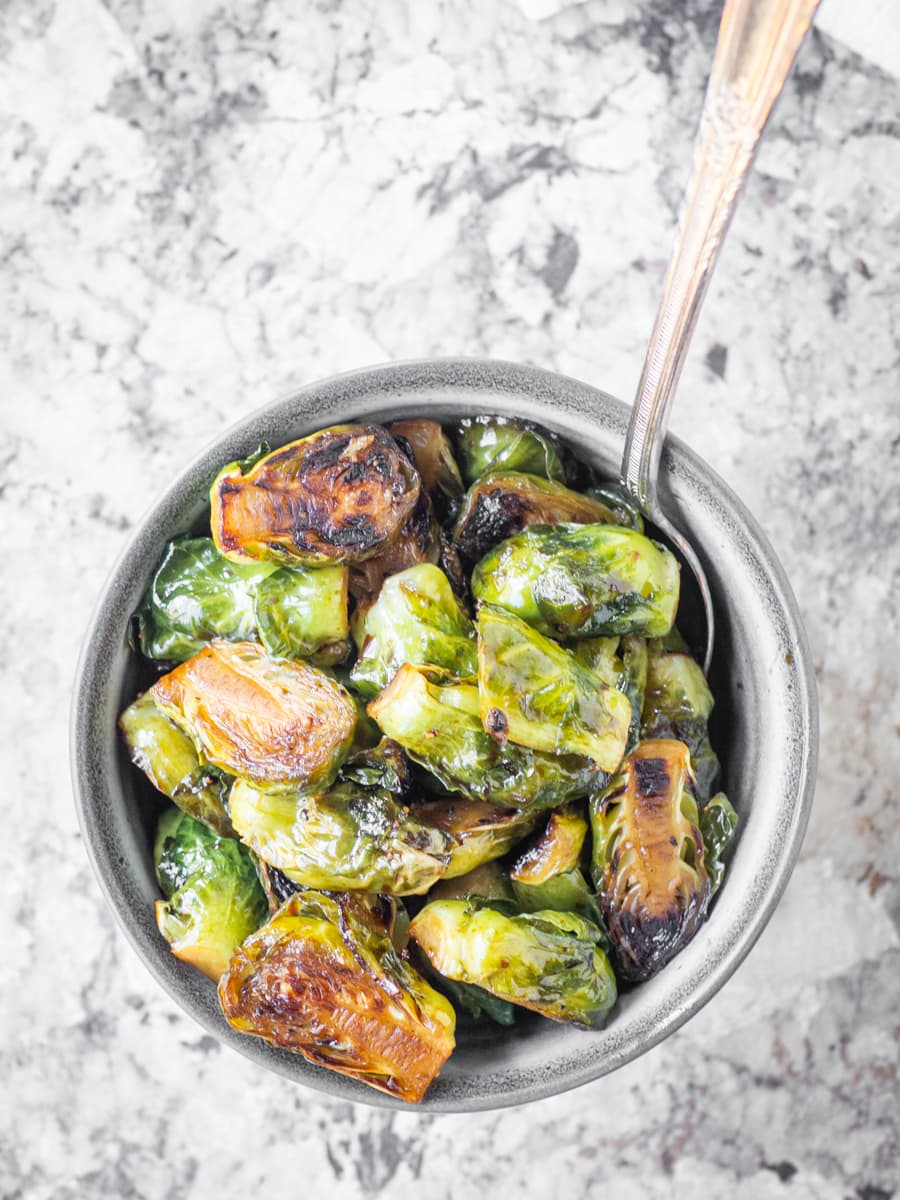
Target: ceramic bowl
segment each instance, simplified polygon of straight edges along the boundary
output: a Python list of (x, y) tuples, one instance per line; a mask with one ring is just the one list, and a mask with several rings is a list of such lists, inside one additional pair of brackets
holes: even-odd
[[(797, 605), (780, 564), (754, 519), (724, 482), (677, 438), (669, 438), (662, 460), (661, 489), (664, 505), (699, 552), (711, 584), (718, 622), (711, 686), (717, 701), (710, 733), (724, 766), (724, 785), (741, 819), (725, 882), (707, 921), (689, 946), (653, 979), (623, 993), (604, 1031), (585, 1032), (524, 1013), (512, 1029), (461, 1022), (456, 1050), (420, 1107), (426, 1111), (474, 1111), (538, 1100), (603, 1076), (647, 1051), (696, 1014), (729, 978), (755, 943), (778, 902), (798, 855), (812, 800), (817, 748), (817, 710), (813, 669)], [(158, 893), (150, 857), (160, 798), (130, 764), (116, 729), (116, 716), (149, 680), (146, 668), (126, 644), (127, 625), (169, 538), (201, 526), (208, 511), (208, 487), (222, 464), (252, 452), (263, 439), (274, 447), (335, 422), (426, 416), (448, 421), (475, 414), (502, 413), (531, 418), (560, 433), (583, 457), (615, 479), (627, 422), (627, 406), (588, 385), (541, 370), (502, 362), (463, 359), (414, 362), (365, 369), (317, 383), (252, 413), (215, 439), (174, 481), (150, 509), (111, 572), (87, 632), (76, 681), (72, 725), (73, 780), (84, 840), (105, 895), (135, 950), (172, 998), (209, 1032), (268, 1069), (328, 1095), (385, 1107), (409, 1107), (350, 1079), (231, 1030), (219, 1011), (214, 983), (172, 956), (154, 923), (153, 902)]]

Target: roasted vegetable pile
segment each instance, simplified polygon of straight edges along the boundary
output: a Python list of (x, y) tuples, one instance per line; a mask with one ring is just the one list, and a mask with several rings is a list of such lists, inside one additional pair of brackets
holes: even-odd
[(176, 955), (217, 981), (221, 1009), (231, 1026), (408, 1101), (420, 1101), (454, 1048), (457, 1012), (509, 1026), (522, 1008), (589, 1030), (606, 1023), (620, 988), (648, 978), (681, 950), (705, 920), (738, 819), (723, 792), (707, 725), (713, 703), (705, 678), (675, 628), (680, 572), (672, 552), (646, 534), (639, 514), (546, 431), (509, 418), (481, 417), (447, 430), (432, 420), (337, 426), (224, 467), (211, 487), (210, 536), (179, 537), (168, 546), (134, 620), (134, 641), (155, 679), (121, 715), (119, 725), (133, 762), (171, 803), (161, 811), (154, 850), (158, 927)]

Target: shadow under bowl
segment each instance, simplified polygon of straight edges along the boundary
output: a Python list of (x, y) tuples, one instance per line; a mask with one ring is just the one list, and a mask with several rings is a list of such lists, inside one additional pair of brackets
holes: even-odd
[[(754, 519), (720, 478), (678, 439), (669, 437), (662, 459), (660, 489), (663, 507), (697, 549), (710, 582), (718, 625), (710, 683), (717, 702), (710, 733), (724, 770), (724, 787), (741, 818), (724, 885), (704, 926), (681, 954), (652, 979), (623, 993), (604, 1031), (588, 1033), (526, 1014), (510, 1029), (461, 1021), (457, 1049), (418, 1109), (425, 1111), (475, 1111), (534, 1101), (594, 1080), (643, 1054), (697, 1013), (731, 976), (767, 924), (797, 859), (812, 802), (818, 737), (814, 675), (801, 618), (782, 568)], [(207, 1031), (272, 1071), (329, 1095), (385, 1107), (412, 1107), (363, 1085), (232, 1030), (221, 1015), (213, 982), (174, 958), (156, 928), (152, 904), (159, 895), (153, 872), (152, 842), (162, 800), (129, 762), (115, 724), (119, 714), (151, 677), (126, 640), (130, 619), (170, 538), (203, 525), (211, 482), (223, 464), (248, 455), (264, 440), (274, 447), (337, 422), (425, 416), (448, 422), (478, 414), (501, 413), (535, 420), (559, 433), (583, 460), (616, 478), (628, 415), (626, 405), (587, 385), (546, 371), (499, 361), (445, 359), (385, 365), (333, 377), (258, 410), (218, 437), (179, 475), (143, 519), (103, 589), (84, 642), (74, 693), (71, 736), (74, 790), (84, 839), (106, 898), (139, 956), (173, 999)]]

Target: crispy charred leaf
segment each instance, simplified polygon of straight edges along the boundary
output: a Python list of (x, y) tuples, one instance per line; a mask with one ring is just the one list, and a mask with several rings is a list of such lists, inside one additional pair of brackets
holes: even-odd
[(477, 564), (472, 577), (473, 596), (479, 601), (500, 606), (528, 622), (545, 635), (559, 638), (635, 634), (662, 636), (673, 624), (679, 593), (679, 566), (672, 552), (634, 531), (609, 524), (536, 526), (503, 542)]
[(443, 976), (481, 987), (500, 998), (537, 1011), (553, 1019), (587, 1028), (600, 1028), (617, 997), (615, 977), (601, 946), (602, 933), (596, 926), (575, 914), (550, 911), (510, 915), (490, 903), (471, 900), (442, 900), (427, 904), (411, 922), (409, 934)]
[(201, 754), (217, 768), (260, 784), (326, 787), (334, 779), (352, 744), (357, 712), (349, 694), (328, 675), (304, 663), (270, 659), (258, 644), (214, 642), (158, 681), (149, 692), (158, 707), (189, 735)]
[(450, 862), (444, 880), (473, 875), (475, 869), (500, 857), (533, 829), (537, 818), (533, 813), (500, 808), (484, 800), (457, 797), (421, 802), (415, 810), (422, 820), (451, 836), (454, 842), (450, 852)]
[(217, 979), (227, 967), (234, 948), (263, 923), (267, 912), (266, 898), (247, 850), (235, 838), (221, 837), (203, 823), (171, 807), (160, 817), (154, 849), (156, 875), (165, 899), (156, 901), (155, 912), (158, 927), (177, 957), (191, 964), (213, 979)]
[(408, 761), (404, 752), (398, 744), (387, 738), (381, 738), (376, 746), (358, 751), (348, 759), (341, 771), (341, 780), (354, 782), (366, 787), (380, 787), (397, 796), (406, 796), (412, 788), (412, 783)]
[(212, 534), (219, 551), (236, 561), (262, 559), (314, 565), (361, 562), (382, 552), (402, 528), (415, 507), (421, 490), (418, 473), (396, 442), (380, 425), (344, 425), (326, 429), (288, 444), (266, 455), (245, 472), (237, 462), (227, 465), (216, 478), (210, 493)]
[[(566, 912), (575, 912), (598, 925), (605, 932), (605, 927), (596, 897), (586, 881), (580, 865), (588, 829), (588, 822), (582, 813), (571, 805), (552, 813), (544, 829), (520, 854), (510, 869), (509, 876), (516, 901), (521, 911), (534, 912), (549, 909)], [(604, 942), (604, 950), (609, 951), (608, 943)]]
[(699, 825), (703, 839), (704, 851), (704, 863), (710, 879), (710, 896), (718, 891), (725, 873), (725, 864), (721, 859), (735, 836), (739, 819), (736, 812), (725, 794), (720, 792), (711, 799), (701, 811)]
[(641, 532), (644, 532), (644, 522), (642, 513), (633, 500), (613, 485), (596, 485), (586, 488), (585, 495), (605, 505), (613, 514), (612, 523)]
[(401, 744), (410, 758), (428, 769), (446, 788), (468, 799), (489, 801), (496, 806), (534, 811), (555, 807), (569, 800), (587, 795), (603, 777), (597, 766), (581, 756), (546, 754), (509, 743), (502, 747), (482, 726), (477, 687), (467, 683), (440, 687), (429, 680), (427, 671), (407, 665), (398, 670), (391, 683), (367, 708), (385, 734)]
[(535, 525), (615, 523), (614, 515), (604, 504), (567, 488), (558, 482), (518, 472), (494, 472), (477, 480), (467, 492), (453, 532), (453, 541), (464, 561), (470, 564), (476, 563), (496, 545), (511, 536)]
[(564, 483), (566, 478), (563, 460), (563, 447), (557, 436), (526, 421), (496, 416), (483, 416), (461, 420), (456, 433), (457, 459), (467, 486), (489, 471), (500, 470), (523, 472)]
[(621, 638), (609, 637), (579, 639), (570, 643), (568, 648), (574, 656), (608, 686), (618, 688), (628, 699), (631, 706), (631, 716), (625, 753), (631, 753), (640, 739), (641, 719), (647, 676), (647, 647), (645, 638), (635, 635)]
[(440, 548), (439, 565), (446, 575), (457, 598), (463, 606), (467, 608), (470, 602), (469, 581), (458, 552), (443, 529), (440, 536)]
[(331, 1068), (398, 1098), (413, 1102), (420, 1101), (454, 1048), (455, 1015), (452, 1006), (397, 954), (372, 899), (362, 895), (331, 895), (307, 891), (290, 898), (276, 915), (237, 949), (218, 990), (224, 1016), (235, 1029), (304, 1055), (310, 1062)]
[(711, 745), (708, 734), (708, 719), (713, 707), (713, 698), (700, 667), (688, 653), (680, 650), (667, 651), (655, 640), (649, 647), (646, 688), (642, 707), (641, 738), (672, 738), (685, 742), (690, 752), (698, 800), (702, 806), (712, 794), (720, 773), (719, 761)]
[(232, 823), (242, 839), (258, 856), (303, 887), (339, 891), (370, 891), (399, 895), (422, 894), (446, 872), (454, 842), (452, 837), (423, 820), (416, 809), (404, 805), (385, 788), (364, 786), (352, 781), (340, 782), (324, 793), (308, 795), (292, 791), (263, 791), (239, 780), (231, 791), (230, 806)]
[(439, 568), (431, 564), (421, 564), (400, 572), (385, 581), (377, 600), (366, 612), (358, 636), (360, 655), (350, 674), (352, 685), (363, 695), (374, 696), (391, 681), (397, 669), (405, 663), (445, 668), (451, 678), (474, 677), (477, 670), (475, 632), (471, 621), (456, 597), (447, 578)]
[(149, 691), (138, 697), (120, 716), (119, 725), (133, 763), (141, 769), (160, 792), (175, 803), (182, 811), (206, 824), (225, 837), (234, 833), (225, 804), (232, 779), (201, 760), (191, 739), (160, 710)]
[(647, 978), (673, 958), (694, 935), (706, 916), (711, 884), (704, 863), (704, 845), (700, 830), (688, 749), (682, 742), (662, 739), (641, 742), (606, 791), (591, 800), (594, 880), (601, 895), (601, 906), (615, 950), (621, 976), (631, 981)]
[(276, 657), (305, 658), (318, 665), (330, 666), (345, 661), (350, 650), (348, 608), (348, 569), (343, 566), (314, 568), (281, 568), (266, 576), (257, 586), (255, 609), (259, 637), (267, 652)]
[(465, 490), (459, 468), (456, 462), (449, 440), (438, 422), (428, 419), (417, 418), (397, 421), (390, 424), (387, 429), (392, 436), (405, 438), (411, 447), (414, 463), (418, 471), (425, 489), (433, 500), (443, 497), (451, 501), (457, 500)]
[(501, 742), (509, 741), (536, 750), (558, 754), (579, 754), (591, 759), (605, 772), (616, 771), (624, 755), (632, 713), (630, 702), (617, 688), (608, 686), (557, 643), (543, 636), (523, 620), (486, 603), (478, 613), (478, 686), (481, 718), (486, 729)]
[(429, 495), (423, 489), (412, 513), (396, 536), (379, 555), (351, 567), (349, 587), (359, 609), (365, 611), (377, 598), (385, 580), (398, 573), (422, 563), (435, 563), (439, 560), (441, 529), (434, 516)]

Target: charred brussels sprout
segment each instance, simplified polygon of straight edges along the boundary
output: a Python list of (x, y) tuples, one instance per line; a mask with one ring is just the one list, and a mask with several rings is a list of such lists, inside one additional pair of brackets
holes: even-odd
[(562, 446), (556, 436), (525, 421), (495, 416), (466, 418), (460, 423), (457, 433), (458, 460), (465, 483), (470, 484), (487, 472), (500, 469), (526, 473), (565, 483)]
[(232, 780), (207, 764), (203, 764), (191, 739), (159, 709), (150, 693), (143, 693), (120, 715), (119, 724), (132, 761), (145, 773), (155, 787), (187, 814), (203, 822), (223, 836), (233, 835), (233, 829), (224, 803)]
[(157, 878), (166, 899), (156, 901), (155, 911), (158, 927), (177, 957), (193, 965), (211, 978), (216, 979), (225, 971), (234, 949), (266, 919), (267, 901), (248, 851), (233, 838), (219, 836), (202, 823), (175, 809), (168, 809), (159, 820), (154, 853)]
[(485, 604), (478, 613), (478, 683), (481, 715), (485, 728), (502, 743), (507, 740), (531, 749), (558, 754), (577, 754), (592, 759), (605, 772), (617, 770), (624, 753), (633, 711), (625, 694), (605, 684), (579, 663), (573, 655), (517, 617)]
[(684, 742), (690, 751), (692, 768), (695, 776), (697, 797), (702, 805), (708, 800), (719, 776), (719, 762), (708, 737), (708, 719), (713, 707), (713, 699), (701, 668), (686, 651), (678, 650), (667, 651), (659, 642), (650, 643), (646, 685), (641, 722), (641, 737), (646, 738), (673, 738)]
[(213, 483), (210, 496), (212, 534), (219, 551), (237, 561), (262, 559), (314, 565), (361, 562), (380, 553), (392, 541), (412, 513), (420, 494), (420, 480), (415, 468), (393, 438), (381, 426), (344, 425), (326, 429), (270, 452), (245, 471), (238, 462), (227, 465)]
[(304, 892), (290, 898), (272, 919), (238, 948), (219, 986), (220, 1003), (227, 1020), (237, 1031), (253, 1035), (406, 1101), (419, 1102), (454, 1048), (455, 1015), (452, 1006), (396, 953), (375, 902), (370, 897)]
[(605, 792), (591, 801), (594, 878), (622, 977), (640, 981), (660, 969), (691, 940), (706, 915), (710, 892), (688, 750), (683, 743), (672, 740), (642, 741)]
[(537, 818), (533, 813), (499, 808), (494, 804), (481, 800), (451, 798), (424, 802), (417, 805), (415, 811), (424, 821), (448, 834), (454, 841), (450, 854), (450, 862), (444, 878), (448, 880), (471, 875), (475, 869), (500, 857), (532, 830)]
[(422, 894), (447, 871), (454, 838), (421, 819), (416, 808), (406, 807), (384, 788), (363, 786), (352, 781), (338, 783), (327, 792), (308, 796), (289, 791), (264, 791), (238, 780), (231, 791), (230, 808), (232, 821), (241, 838), (258, 856), (300, 885), (332, 891), (369, 891), (401, 895)]
[(536, 1011), (553, 1019), (589, 1028), (600, 1028), (617, 997), (615, 978), (600, 943), (602, 935), (595, 925), (574, 914), (546, 911), (511, 916), (490, 905), (470, 900), (444, 900), (428, 903), (412, 921), (409, 933), (437, 970), (448, 978), (479, 986), (500, 998)]
[(393, 436), (406, 439), (410, 446), (415, 464), (425, 489), (433, 499), (443, 497), (451, 501), (458, 499), (463, 494), (464, 486), (449, 440), (438, 422), (419, 418), (396, 421), (388, 425), (388, 432)]
[(552, 813), (543, 831), (519, 856), (510, 869), (510, 879), (516, 901), (522, 911), (533, 912), (547, 909), (578, 913), (603, 928), (603, 922), (597, 901), (583, 874), (581, 860), (589, 824), (582, 813), (570, 806)]
[(674, 622), (679, 592), (678, 562), (668, 549), (631, 530), (607, 524), (535, 527), (506, 540), (477, 564), (472, 577), (473, 595), (481, 602), (494, 604), (514, 613), (546, 635), (559, 638), (635, 634), (662, 636)]
[(225, 558), (208, 538), (179, 539), (170, 544), (136, 615), (140, 648), (149, 659), (173, 662), (184, 661), (214, 639), (242, 641), (258, 638), (272, 655), (287, 657), (309, 657), (326, 664), (342, 660), (349, 650), (348, 633), (347, 569), (343, 567), (312, 569), (278, 567), (277, 563), (237, 563)]
[(724, 793), (718, 793), (704, 807), (700, 816), (700, 828), (703, 840), (705, 868), (710, 879), (710, 895), (715, 894), (722, 882), (725, 872), (725, 865), (721, 858), (735, 836), (739, 819), (735, 810)]
[(187, 732), (206, 760), (226, 772), (262, 784), (326, 787), (334, 779), (352, 743), (357, 713), (351, 697), (335, 680), (303, 663), (270, 659), (256, 643), (214, 642), (158, 681), (149, 693), (161, 710)]
[(475, 563), (501, 541), (534, 525), (615, 523), (614, 515), (604, 504), (569, 489), (558, 482), (516, 472), (494, 472), (478, 480), (467, 492), (453, 534), (453, 541), (465, 561)]
[(435, 565), (421, 564), (386, 579), (377, 600), (365, 614), (359, 636), (361, 651), (350, 677), (355, 688), (365, 695), (374, 696), (390, 682), (398, 668), (406, 663), (444, 668), (452, 678), (474, 677), (477, 669), (475, 633), (472, 623), (457, 599), (445, 574)]
[(390, 685), (367, 708), (386, 735), (402, 745), (412, 760), (425, 767), (448, 789), (472, 800), (486, 800), (501, 807), (534, 810), (554, 807), (571, 799), (587, 795), (602, 776), (595, 764), (579, 756), (546, 754), (510, 744), (502, 746), (482, 728), (477, 687), (467, 684), (440, 687), (430, 681), (424, 671), (406, 665), (396, 673)]

